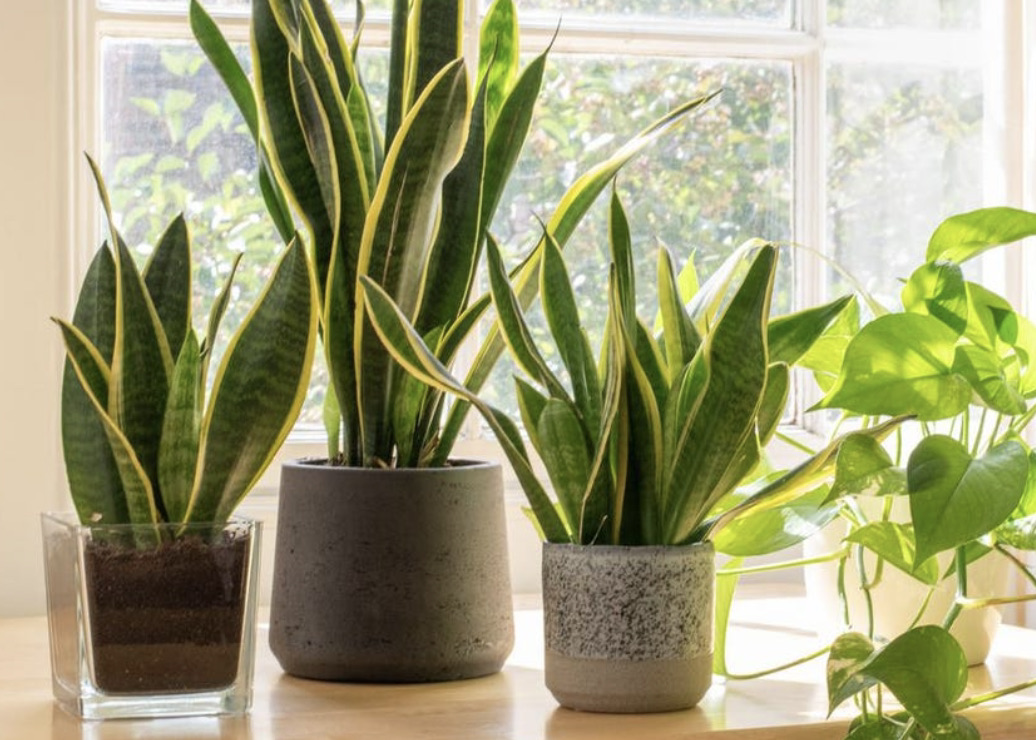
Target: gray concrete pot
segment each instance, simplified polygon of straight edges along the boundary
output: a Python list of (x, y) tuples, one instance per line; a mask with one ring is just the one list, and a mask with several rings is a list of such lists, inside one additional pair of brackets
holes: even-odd
[(546, 650), (545, 659), (546, 685), (562, 706), (585, 711), (628, 713), (672, 711), (696, 706), (711, 685), (713, 600), (714, 596), (714, 551), (710, 542), (680, 547), (631, 546), (591, 546), (545, 543), (543, 550), (543, 590)]
[(287, 674), (325, 680), (384, 682), (419, 682), (469, 678), (498, 672), (513, 647), (513, 624), (501, 470), (496, 463), (456, 461), (448, 468), (381, 470), (326, 466), (321, 460), (283, 465), (276, 538), (270, 630), (270, 647)]

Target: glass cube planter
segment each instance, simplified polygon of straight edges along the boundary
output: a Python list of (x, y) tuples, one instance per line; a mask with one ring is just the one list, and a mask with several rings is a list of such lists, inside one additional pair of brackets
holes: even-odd
[(42, 519), (53, 690), (59, 704), (74, 715), (89, 719), (232, 714), (246, 713), (251, 705), (255, 641), (255, 619), (261, 531), (260, 522), (237, 518), (221, 523), (138, 525), (81, 525), (73, 514), (43, 514)]

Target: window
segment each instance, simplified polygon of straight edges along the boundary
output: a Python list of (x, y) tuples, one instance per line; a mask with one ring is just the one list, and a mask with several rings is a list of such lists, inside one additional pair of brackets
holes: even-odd
[[(644, 288), (652, 284), (653, 249), (661, 241), (685, 261), (693, 252), (705, 273), (747, 237), (806, 244), (842, 261), (874, 294), (893, 301), (905, 268), (920, 256), (934, 225), (948, 213), (994, 204), (1032, 205), (1033, 142), (1024, 140), (1022, 122), (1036, 104), (1036, 95), (1024, 97), (1027, 17), (1021, 0), (915, 0), (594, 0), (518, 0), (524, 51), (531, 54), (547, 47), (561, 21), (533, 132), (494, 229), (513, 257), (528, 249), (547, 210), (573, 178), (671, 106), (697, 93), (723, 86), (723, 98), (625, 169), (617, 184), (633, 223)], [(253, 148), (222, 86), (190, 38), (183, 0), (91, 0), (78, 8), (77, 148), (97, 153), (108, 177), (118, 218), (131, 244), (142, 248), (177, 211), (186, 210), (196, 238), (197, 285), (213, 295), (233, 251), (248, 248), (237, 285), (244, 296), (257, 288), (267, 256), (278, 244), (255, 187)], [(589, 325), (601, 308), (605, 224), (599, 208), (567, 248), (570, 269), (577, 277)], [(785, 309), (816, 301), (838, 290), (837, 277), (806, 251), (795, 250), (779, 283), (779, 305)], [(368, 2), (365, 57), (370, 80), (383, 76), (389, 1)], [(208, 0), (205, 4), (247, 58), (248, 0)], [(315, 383), (311, 406), (285, 454), (319, 454), (319, 383)], [(1017, 301), (1024, 290), (1020, 255), (982, 266)], [(95, 200), (85, 175), (77, 184), (81, 235), (99, 234)], [(486, 391), (500, 401), (511, 384), (503, 365)], [(466, 28), (472, 40), (484, 2), (469, 0)], [(798, 422), (810, 399), (804, 391), (796, 401), (793, 420)], [(85, 238), (79, 266), (96, 242)], [(474, 420), (470, 444), (482, 447)], [(351, 20), (350, 3), (335, 5)]]

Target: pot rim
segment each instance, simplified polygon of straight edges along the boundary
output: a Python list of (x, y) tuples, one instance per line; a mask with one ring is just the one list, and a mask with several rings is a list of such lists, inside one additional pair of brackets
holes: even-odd
[(703, 551), (716, 552), (713, 543), (709, 540), (677, 545), (644, 545), (582, 544), (566, 542), (554, 542), (546, 541), (542, 543), (544, 552), (551, 550), (559, 553), (568, 552), (575, 554), (580, 554), (594, 552), (616, 555), (626, 554), (630, 556), (656, 556), (660, 554), (674, 557), (697, 551)]
[(337, 465), (329, 465), (327, 456), (297, 458), (282, 462), (282, 468), (330, 471), (345, 471), (362, 474), (412, 474), (417, 473), (438, 474), (451, 473), (460, 470), (475, 470), (501, 468), (501, 463), (493, 460), (487, 460), (463, 458), (449, 458), (446, 466), (426, 467), (380, 468), (372, 467)]
[(83, 524), (74, 511), (45, 511), (40, 514), (41, 520), (48, 520), (62, 527), (86, 530), (96, 530), (101, 529), (113, 531), (128, 531), (141, 528), (176, 528), (188, 531), (205, 527), (210, 528), (218, 526), (224, 528), (232, 526), (257, 527), (261, 526), (263, 520), (253, 517), (235, 514), (224, 521), (193, 521), (185, 523), (181, 522), (114, 523), (94, 522)]

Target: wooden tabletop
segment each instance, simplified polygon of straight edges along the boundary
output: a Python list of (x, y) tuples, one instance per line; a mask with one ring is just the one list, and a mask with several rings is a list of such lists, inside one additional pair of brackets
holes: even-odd
[[(559, 708), (542, 683), (542, 614), (535, 608), (520, 608), (516, 613), (517, 646), (502, 673), (491, 677), (451, 683), (395, 686), (323, 683), (285, 677), (267, 648), (265, 628), (261, 629), (253, 711), (245, 717), (82, 722), (68, 715), (52, 701), (45, 620), (41, 618), (0, 620), (0, 738), (15, 740), (57, 739), (124, 740), (143, 738), (187, 740), (312, 740), (338, 738), (353, 740), (512, 740), (672, 740), (694, 738), (736, 740), (832, 740), (843, 737), (851, 708), (827, 720), (823, 658), (763, 679), (715, 684), (697, 709), (667, 714), (632, 716), (579, 713)], [(800, 625), (807, 606), (803, 598), (741, 598), (736, 607), (731, 670), (747, 672), (767, 667), (757, 662), (763, 654), (775, 661), (798, 657), (816, 646), (816, 637)], [(1036, 632), (1003, 626), (994, 646), (994, 656), (986, 666), (970, 671), (969, 693), (1009, 685), (1036, 675)], [(1015, 695), (969, 713), (987, 740), (1023, 740), (1036, 737), (1036, 692)]]

